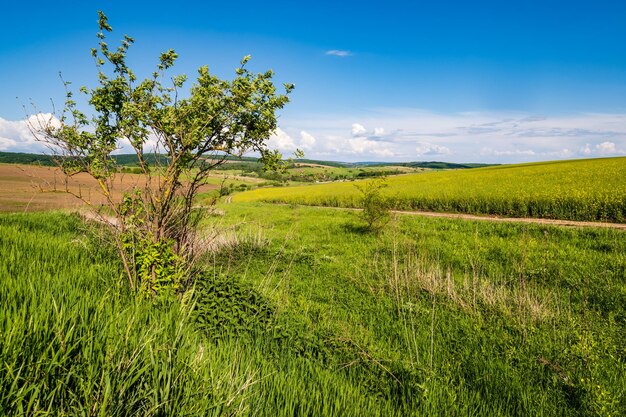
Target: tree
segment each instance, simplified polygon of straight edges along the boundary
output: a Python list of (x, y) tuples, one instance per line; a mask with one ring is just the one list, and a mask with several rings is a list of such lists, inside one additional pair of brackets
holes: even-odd
[[(134, 40), (125, 35), (119, 47), (112, 50), (106, 42), (106, 33), (113, 31), (103, 12), (99, 12), (98, 47), (91, 50), (97, 72), (97, 86), (93, 88), (81, 87), (79, 91), (87, 97), (90, 108), (89, 114), (79, 109), (68, 82), (63, 81), (66, 88), (65, 106), (55, 119), (41, 120), (31, 128), (37, 138), (47, 144), (67, 178), (84, 171), (97, 180), (101, 192), (106, 199), (106, 211), (96, 210), (96, 214), (108, 225), (120, 255), (132, 289), (141, 289), (153, 295), (165, 288), (176, 289), (188, 278), (189, 261), (194, 257), (194, 231), (204, 211), (194, 207), (194, 200), (212, 169), (223, 163), (227, 156), (257, 151), (268, 168), (276, 168), (281, 162), (281, 155), (265, 146), (269, 137), (277, 127), (276, 111), (286, 104), (293, 85), (285, 84), (285, 94), (278, 94), (272, 79), (274, 72), (254, 73), (245, 68), (250, 56), (243, 58), (232, 81), (223, 80), (211, 74), (207, 66), (199, 67), (197, 79), (187, 93), (182, 92), (188, 78), (184, 75), (168, 76), (178, 56), (172, 49), (162, 53), (155, 72), (141, 81), (127, 65), (127, 53)], [(111, 153), (119, 148), (122, 139), (131, 145), (142, 173), (142, 180), (121, 198), (115, 198), (113, 192), (117, 168)], [(84, 196), (76, 196), (91, 204)]]

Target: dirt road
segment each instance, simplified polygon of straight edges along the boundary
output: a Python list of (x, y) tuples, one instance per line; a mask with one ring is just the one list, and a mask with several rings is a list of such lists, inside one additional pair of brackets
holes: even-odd
[[(400, 215), (409, 215), (441, 218), (471, 220), (496, 222), (517, 223), (527, 223), (569, 227), (587, 227), (608, 228), (622, 230), (626, 231), (626, 224), (618, 223), (579, 221), (553, 219), (535, 218), (526, 218), (504, 217), (489, 215), (476, 215), (460, 213), (447, 213), (419, 211), (407, 211), (391, 210), (392, 213)], [(321, 206), (305, 206), (308, 207), (314, 207), (327, 209), (357, 211), (362, 210), (355, 208), (348, 208)], [(280, 205), (288, 205), (281, 202)]]
[(528, 223), (560, 226), (575, 227), (595, 227), (619, 229), (626, 231), (626, 224), (601, 222), (577, 221), (553, 219), (533, 218), (513, 218), (494, 216), (464, 214), (462, 213), (443, 213), (416, 211), (392, 211), (395, 213), (405, 215), (413, 215), (429, 217), (434, 217), (458, 219), (486, 221), (516, 223)]

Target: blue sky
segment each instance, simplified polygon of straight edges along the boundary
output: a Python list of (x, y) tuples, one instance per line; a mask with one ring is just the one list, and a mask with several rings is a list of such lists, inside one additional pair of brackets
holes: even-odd
[(387, 2), (211, 2), (32, 2), (4, 4), (0, 20), (0, 151), (39, 151), (42, 147), (31, 139), (25, 124), (23, 105), (34, 101), (42, 112), (51, 112), (50, 97), (60, 104), (64, 96), (58, 72), (78, 86), (93, 83), (95, 73), (88, 49), (96, 45), (96, 10), (104, 9), (114, 29), (110, 43), (127, 33), (137, 40), (129, 59), (141, 71), (150, 71), (159, 53), (173, 47), (181, 56), (175, 70), (193, 76), (197, 67), (206, 64), (221, 77), (231, 77), (242, 55), (252, 54), (251, 68), (260, 71), (273, 68), (279, 81), (297, 84), (290, 105), (280, 114), (280, 127), (269, 143), (288, 154), (296, 148), (304, 149), (307, 157), (347, 161), (384, 160), (392, 161), (439, 160), (462, 162), (515, 162), (616, 155), (626, 155), (626, 1), (550, 1), (514, 2), (491, 1)]

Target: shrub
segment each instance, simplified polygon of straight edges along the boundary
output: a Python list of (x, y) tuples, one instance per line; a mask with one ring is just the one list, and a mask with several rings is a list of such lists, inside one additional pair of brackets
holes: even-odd
[(360, 201), (360, 205), (362, 209), (360, 213), (360, 217), (366, 224), (369, 231), (374, 232), (378, 232), (387, 224), (390, 219), (390, 200), (382, 195), (382, 189), (388, 186), (384, 178), (379, 178), (359, 184), (354, 185), (361, 192)]

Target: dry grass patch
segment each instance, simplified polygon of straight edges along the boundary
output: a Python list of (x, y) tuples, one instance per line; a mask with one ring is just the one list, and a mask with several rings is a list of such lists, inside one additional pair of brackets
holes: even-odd
[(399, 306), (408, 305), (421, 292), (425, 292), (433, 296), (444, 297), (460, 308), (468, 312), (475, 312), (479, 309), (485, 309), (495, 311), (509, 318), (520, 320), (524, 323), (531, 322), (542, 322), (552, 319), (555, 315), (553, 306), (554, 294), (523, 281), (504, 277), (498, 281), (486, 278), (477, 273), (454, 276), (450, 270), (444, 270), (414, 255), (409, 255), (401, 262), (394, 256), (393, 269), (388, 282)]

